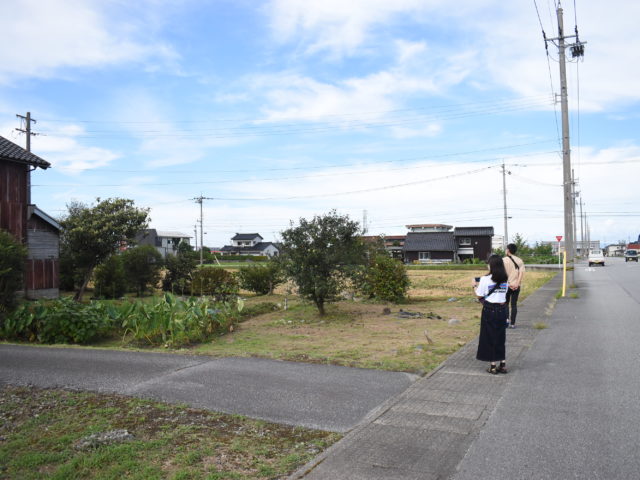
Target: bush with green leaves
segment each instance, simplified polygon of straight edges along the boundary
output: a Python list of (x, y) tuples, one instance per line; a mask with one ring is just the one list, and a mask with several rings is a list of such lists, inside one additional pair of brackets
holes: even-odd
[(128, 337), (136, 341), (156, 346), (161, 345), (176, 347), (206, 340), (214, 336), (229, 331), (234, 324), (238, 322), (244, 303), (239, 299), (235, 302), (214, 303), (205, 298), (190, 298), (182, 300), (166, 292), (162, 297), (156, 298), (150, 303), (137, 302), (123, 305), (118, 313), (118, 318), (123, 329), (123, 340)]
[(239, 289), (239, 285), (236, 276), (232, 273), (220, 268), (204, 267), (194, 272), (191, 284), (191, 295), (208, 295), (212, 296), (217, 300), (222, 301), (227, 300), (238, 293)]
[(61, 298), (55, 301), (47, 300), (41, 300), (34, 302), (25, 302), (14, 311), (6, 320), (1, 332), (2, 337), (8, 339), (19, 339), (44, 343), (66, 343), (83, 344), (88, 343), (107, 334), (114, 325), (115, 313), (102, 302), (91, 302), (87, 304), (76, 302), (69, 298)]
[(401, 262), (383, 254), (375, 256), (365, 270), (362, 282), (361, 289), (364, 294), (372, 298), (383, 301), (395, 302), (396, 303), (402, 301), (405, 297), (410, 284), (406, 269)]
[(0, 327), (2, 324), (3, 318), (16, 306), (16, 293), (24, 287), (24, 272), (27, 255), (27, 249), (8, 232), (0, 229)]
[(155, 288), (160, 279), (160, 274), (163, 264), (162, 254), (152, 245), (143, 245), (125, 250), (122, 254), (122, 259), (129, 286), (136, 292), (139, 297), (149, 290)]
[(96, 268), (94, 275), (94, 295), (99, 298), (113, 299), (122, 297), (128, 291), (128, 283), (122, 257), (121, 255), (111, 255), (106, 261)]
[(240, 268), (238, 275), (241, 288), (262, 295), (272, 294), (276, 286), (284, 282), (285, 278), (281, 266), (278, 262), (272, 260), (265, 263), (244, 266)]
[(197, 266), (196, 253), (189, 251), (179, 250), (176, 255), (168, 255), (165, 261), (165, 274), (162, 283), (162, 287), (164, 291), (169, 291), (173, 293), (179, 293), (182, 295), (190, 291), (190, 286), (193, 273)]

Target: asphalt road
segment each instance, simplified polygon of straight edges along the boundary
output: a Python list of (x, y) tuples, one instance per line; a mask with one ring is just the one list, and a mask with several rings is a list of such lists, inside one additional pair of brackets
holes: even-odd
[(201, 356), (189, 356), (72, 348), (54, 348), (0, 345), (0, 384), (29, 385), (116, 393), (174, 403), (184, 403), (192, 406), (226, 413), (239, 414), (275, 422), (339, 432), (349, 431), (389, 398), (405, 390), (417, 377), (404, 373), (359, 369), (325, 365), (317, 365), (249, 358), (228, 358), (218, 359)]
[(576, 270), (577, 298), (560, 299), (546, 329), (540, 332), (533, 346), (523, 359), (492, 415), (458, 468), (457, 480), (506, 479), (632, 479), (640, 477), (640, 264), (633, 262), (625, 263), (623, 259), (607, 258), (606, 266), (589, 268), (581, 264)]

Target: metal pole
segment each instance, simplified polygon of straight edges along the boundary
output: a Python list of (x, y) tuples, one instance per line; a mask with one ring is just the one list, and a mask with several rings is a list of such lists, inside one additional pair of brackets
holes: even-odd
[[(572, 223), (572, 186), (570, 152), (568, 103), (567, 94), (566, 67), (565, 44), (563, 21), (563, 8), (559, 6), (557, 10), (557, 14), (559, 37), (559, 55), (561, 94), (563, 150), (563, 178), (564, 200), (564, 224), (565, 242), (566, 262), (572, 267), (574, 262), (573, 255), (574, 241)], [(571, 268), (570, 281), (574, 285), (574, 272)]]

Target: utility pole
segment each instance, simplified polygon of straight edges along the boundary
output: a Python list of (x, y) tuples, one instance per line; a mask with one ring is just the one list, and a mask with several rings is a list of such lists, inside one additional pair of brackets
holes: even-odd
[[(213, 198), (205, 197), (201, 196), (191, 199), (200, 204), (200, 221), (199, 219), (200, 227), (200, 266), (204, 265), (203, 264), (203, 207), (203, 200), (213, 200)], [(197, 240), (197, 229), (196, 231), (196, 242)]]
[(366, 235), (367, 231), (368, 233), (368, 229), (367, 222), (368, 224), (367, 215), (367, 210), (363, 210), (363, 224), (362, 229), (363, 235)]
[(576, 178), (574, 174), (573, 169), (571, 169), (571, 222), (573, 225), (573, 258), (577, 257), (578, 251), (578, 243), (576, 231), (577, 226), (576, 225), (576, 199), (578, 195), (578, 192), (576, 192)]
[[(20, 132), (26, 134), (26, 150), (31, 153), (31, 137), (38, 134), (31, 131), (31, 123), (38, 123), (35, 119), (31, 118), (30, 112), (27, 112), (25, 117), (16, 113), (16, 117), (21, 120), (21, 127), (14, 129)], [(27, 205), (31, 204), (31, 172), (35, 167), (33, 169), (28, 165), (26, 166), (27, 172), (26, 178)]]
[[(550, 41), (557, 46), (559, 53), (560, 81), (561, 89), (560, 95), (562, 116), (563, 176), (564, 210), (564, 224), (565, 250), (568, 264), (573, 266), (574, 260), (574, 232), (572, 223), (574, 202), (572, 196), (572, 174), (570, 154), (569, 123), (568, 102), (566, 72), (566, 48), (571, 47), (572, 58), (584, 56), (584, 42), (579, 41), (577, 26), (575, 28), (575, 35), (564, 36), (563, 10), (559, 1), (557, 11), (558, 33), (558, 38), (547, 39), (545, 34), (545, 44)], [(574, 269), (570, 269), (570, 285), (575, 283)], [(575, 37), (576, 42), (566, 45), (564, 40)]]
[(197, 225), (198, 224), (194, 225), (194, 233), (195, 247), (196, 252), (198, 248), (198, 247), (197, 226)]
[(506, 171), (504, 160), (502, 164), (503, 188), (503, 196), (504, 218), (504, 230), (503, 247), (503, 251), (506, 252), (506, 247), (508, 244), (508, 222), (507, 201), (506, 178), (506, 174), (512, 174)]
[(582, 257), (584, 254), (585, 245), (584, 230), (584, 218), (582, 208), (583, 204), (582, 200), (582, 196), (580, 199), (580, 225), (581, 231), (580, 229), (581, 235), (581, 247), (582, 245), (581, 253)]

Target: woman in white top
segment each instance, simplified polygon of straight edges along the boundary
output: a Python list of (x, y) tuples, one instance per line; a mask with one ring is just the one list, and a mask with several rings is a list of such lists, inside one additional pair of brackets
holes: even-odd
[[(493, 255), (488, 259), (489, 274), (480, 278), (480, 282), (474, 282), (475, 293), (483, 304), (479, 341), (477, 355), (478, 360), (490, 362), (488, 372), (492, 374), (507, 373), (505, 348), (506, 332), (506, 320), (508, 316), (508, 309), (506, 303), (506, 296), (508, 287), (507, 274), (502, 258), (498, 255)], [(499, 367), (495, 364), (500, 361)]]

